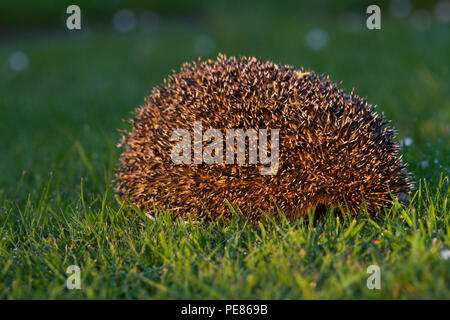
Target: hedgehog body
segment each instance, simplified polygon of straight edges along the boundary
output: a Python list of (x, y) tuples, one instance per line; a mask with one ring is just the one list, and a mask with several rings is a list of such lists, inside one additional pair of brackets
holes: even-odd
[[(352, 92), (347, 94), (328, 78), (313, 73), (252, 58), (238, 58), (219, 55), (217, 59), (184, 65), (179, 73), (174, 73), (159, 87), (155, 87), (143, 106), (136, 110), (135, 118), (130, 122), (132, 130), (123, 134), (121, 164), (116, 176), (117, 192), (120, 197), (127, 198), (145, 212), (162, 209), (171, 209), (175, 216), (194, 214), (199, 217), (209, 216), (230, 215), (225, 199), (237, 206), (253, 221), (272, 208), (278, 207), (289, 217), (295, 218), (304, 215), (311, 209), (322, 210), (330, 206), (346, 206), (355, 214), (363, 202), (370, 213), (392, 204), (392, 197), (408, 191), (410, 187), (405, 166), (398, 154), (398, 146), (393, 142), (394, 132), (382, 115), (377, 114), (372, 106)], [(173, 140), (173, 132), (179, 129), (188, 130), (195, 145), (194, 124), (201, 122), (203, 132), (213, 128), (226, 136), (226, 130), (233, 129), (276, 130), (279, 134), (279, 160), (276, 172), (270, 175), (261, 175), (262, 162), (240, 164), (195, 162), (193, 153), (188, 156), (193, 158), (185, 163), (174, 163), (171, 155), (177, 142)], [(209, 144), (203, 137), (199, 143), (203, 149)], [(247, 148), (246, 159), (250, 156)]]

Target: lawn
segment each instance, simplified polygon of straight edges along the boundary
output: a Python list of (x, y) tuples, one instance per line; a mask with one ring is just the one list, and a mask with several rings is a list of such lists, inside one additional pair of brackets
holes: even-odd
[[(86, 28), (80, 32), (68, 32), (63, 24), (33, 29), (16, 29), (0, 36), (0, 233), (0, 299), (120, 298), (141, 299), (225, 299), (429, 299), (450, 299), (450, 281), (449, 166), (450, 162), (449, 25), (432, 19), (427, 28), (419, 28), (409, 19), (396, 19), (383, 7), (382, 30), (366, 30), (364, 7), (358, 8), (361, 20), (356, 26), (348, 23), (347, 7), (328, 10), (257, 6), (216, 4), (204, 7), (200, 13), (161, 14), (159, 25), (147, 30), (137, 27), (126, 35), (116, 32), (109, 21), (97, 24), (86, 19)], [(124, 205), (115, 200), (112, 182), (120, 153), (116, 146), (120, 138), (117, 129), (128, 128), (123, 121), (167, 75), (186, 61), (217, 56), (218, 52), (234, 55), (247, 55), (310, 69), (326, 74), (349, 91), (353, 88), (386, 115), (397, 130), (402, 153), (415, 184), (410, 203), (403, 206), (398, 203), (371, 217), (362, 212), (356, 217), (335, 218), (331, 211), (322, 220), (274, 221), (269, 217), (255, 225), (247, 223), (236, 208), (229, 207), (235, 213), (232, 220), (211, 222), (172, 220), (168, 213), (158, 215), (154, 222), (137, 210)], [(325, 47), (315, 52), (305, 44), (305, 34), (314, 27), (325, 31), (327, 38)], [(81, 290), (66, 289), (67, 269), (72, 264), (81, 268)], [(381, 272), (381, 290), (369, 290), (366, 285), (369, 265), (379, 265)], [(8, 60), (17, 50), (26, 53), (29, 65), (22, 71), (13, 71)]]

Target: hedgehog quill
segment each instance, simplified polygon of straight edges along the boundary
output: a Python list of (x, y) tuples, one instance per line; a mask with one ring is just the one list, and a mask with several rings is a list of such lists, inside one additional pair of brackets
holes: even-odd
[[(179, 72), (174, 72), (161, 86), (155, 87), (143, 106), (135, 110), (135, 117), (130, 121), (131, 131), (122, 131), (120, 167), (116, 174), (116, 191), (119, 197), (128, 199), (147, 214), (157, 210), (170, 210), (174, 217), (193, 214), (197, 217), (231, 216), (225, 200), (240, 208), (252, 222), (258, 220), (262, 214), (277, 206), (288, 218), (298, 218), (307, 214), (309, 210), (324, 211), (330, 207), (347, 207), (355, 215), (364, 203), (370, 214), (393, 203), (392, 196), (408, 193), (411, 187), (405, 165), (398, 153), (399, 148), (394, 141), (394, 131), (383, 117), (375, 112), (374, 107), (352, 92), (348, 95), (327, 77), (318, 75), (311, 71), (299, 70), (287, 65), (282, 66), (252, 58), (227, 57), (221, 54), (216, 59), (184, 64)], [(261, 169), (267, 168), (268, 160), (272, 159), (270, 174), (261, 174)]]

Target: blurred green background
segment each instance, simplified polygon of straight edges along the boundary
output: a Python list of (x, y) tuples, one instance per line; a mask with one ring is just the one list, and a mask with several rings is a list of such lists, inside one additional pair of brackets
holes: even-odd
[[(60, 195), (68, 199), (77, 195), (81, 177), (87, 177), (86, 189), (93, 191), (103, 190), (105, 181), (111, 181), (110, 171), (118, 164), (119, 151), (115, 146), (119, 139), (118, 128), (127, 128), (120, 120), (130, 118), (132, 110), (142, 104), (145, 96), (173, 70), (178, 70), (182, 62), (214, 57), (220, 52), (230, 55), (245, 55), (313, 70), (328, 75), (348, 91), (354, 87), (359, 95), (368, 98), (369, 103), (376, 104), (398, 130), (404, 156), (415, 177), (437, 180), (441, 174), (447, 175), (450, 161), (449, 36), (449, 1), (316, 1), (312, 3), (305, 1), (103, 1), (0, 1), (0, 193), (13, 200), (21, 199), (38, 189), (51, 175)], [(66, 29), (66, 9), (69, 4), (78, 4), (81, 9), (82, 28), (79, 32)], [(368, 4), (378, 4), (381, 9), (381, 30), (367, 30), (366, 25)]]

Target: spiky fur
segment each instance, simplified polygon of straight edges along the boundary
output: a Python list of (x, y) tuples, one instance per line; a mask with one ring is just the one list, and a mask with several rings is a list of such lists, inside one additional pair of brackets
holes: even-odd
[[(223, 200), (227, 199), (254, 220), (271, 207), (277, 206), (289, 217), (295, 218), (303, 215), (312, 208), (325, 208), (329, 206), (347, 206), (355, 214), (364, 201), (370, 213), (392, 204), (392, 197), (409, 191), (410, 186), (404, 164), (398, 154), (398, 146), (393, 142), (394, 132), (382, 116), (377, 114), (372, 106), (352, 92), (347, 94), (328, 78), (311, 72), (261, 61), (255, 58), (238, 58), (219, 55), (216, 60), (188, 64), (184, 64), (180, 72), (174, 73), (159, 87), (155, 87), (143, 106), (137, 109), (135, 117), (131, 122), (132, 131), (123, 133), (121, 164), (116, 177), (118, 196), (128, 198), (141, 209), (148, 212), (158, 209), (172, 209), (175, 216), (193, 213), (199, 217), (207, 215), (212, 217), (231, 214)], [(265, 176), (259, 174), (260, 164), (243, 166), (222, 164), (212, 165), (175, 165), (169, 156), (174, 142), (170, 142), (171, 133), (178, 128), (191, 129), (195, 120), (202, 120), (204, 130), (211, 128), (221, 129), (238, 128), (280, 129), (280, 165), (277, 175)]]

